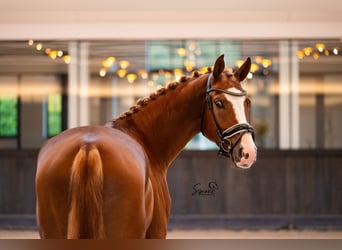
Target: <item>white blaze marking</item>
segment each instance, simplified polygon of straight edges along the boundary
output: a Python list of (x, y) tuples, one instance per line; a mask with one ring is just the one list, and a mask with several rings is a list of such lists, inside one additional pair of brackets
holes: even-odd
[[(237, 120), (239, 124), (242, 123), (247, 123), (244, 107), (244, 102), (246, 98), (245, 96), (236, 96), (225, 94), (226, 99), (232, 104), (235, 115)], [(235, 88), (229, 88), (228, 91), (236, 93), (241, 93), (241, 91)]]
[[(244, 133), (241, 139), (240, 146), (243, 150), (243, 154), (248, 154), (248, 158), (242, 157), (239, 162), (237, 162), (237, 166), (241, 168), (250, 168), (253, 164), (255, 162), (257, 153), (255, 144), (250, 133)], [(247, 123), (247, 121), (244, 108), (245, 107), (244, 103), (247, 97), (243, 96), (235, 96), (227, 94), (225, 94), (226, 99), (232, 104), (233, 108), (237, 121), (239, 124), (243, 123)], [(236, 93), (241, 93), (241, 91), (235, 88), (229, 88), (228, 91)]]

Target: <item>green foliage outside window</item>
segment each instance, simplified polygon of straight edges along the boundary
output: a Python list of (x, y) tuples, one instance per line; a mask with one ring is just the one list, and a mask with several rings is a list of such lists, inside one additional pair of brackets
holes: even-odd
[(48, 96), (48, 117), (47, 115), (48, 121), (48, 136), (50, 137), (55, 135), (61, 132), (62, 128), (62, 113), (61, 115), (62, 107), (62, 99), (60, 94), (54, 94)]
[(13, 137), (17, 136), (18, 130), (17, 132), (18, 118), (17, 107), (18, 103), (17, 98), (16, 96), (9, 95), (7, 96), (0, 96), (0, 136), (3, 137)]

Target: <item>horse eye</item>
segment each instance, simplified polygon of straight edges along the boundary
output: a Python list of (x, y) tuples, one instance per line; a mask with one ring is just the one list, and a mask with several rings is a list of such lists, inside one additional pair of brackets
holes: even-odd
[(215, 104), (218, 108), (222, 109), (224, 107), (223, 102), (219, 100), (215, 100)]

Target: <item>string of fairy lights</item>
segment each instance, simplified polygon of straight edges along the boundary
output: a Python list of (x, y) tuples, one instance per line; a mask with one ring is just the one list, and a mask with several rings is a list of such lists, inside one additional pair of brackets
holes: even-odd
[(306, 57), (311, 57), (316, 60), (320, 58), (322, 56), (336, 56), (340, 54), (340, 48), (336, 46), (329, 47), (324, 43), (317, 43), (311, 46), (306, 46), (299, 50), (298, 49), (297, 56), (299, 59), (303, 59)]
[(28, 46), (33, 47), (39, 52), (44, 51), (44, 52), (50, 59), (55, 60), (59, 58), (62, 58), (65, 63), (68, 64), (71, 62), (71, 57), (67, 52), (62, 50), (49, 47), (47, 47), (45, 48), (42, 42), (35, 42), (35, 41), (31, 39), (29, 40), (28, 41)]
[[(103, 59), (99, 67), (98, 76), (102, 78), (106, 77), (108, 75), (115, 75), (121, 79), (125, 79), (132, 84), (139, 78), (146, 81), (151, 88), (154, 84), (162, 84), (168, 81), (177, 80), (183, 75), (190, 74), (192, 71), (207, 72), (208, 66), (199, 67), (196, 62), (196, 58), (200, 57), (202, 52), (195, 42), (191, 42), (188, 47), (178, 47), (175, 52), (183, 61), (183, 67), (170, 70), (162, 69), (155, 71), (148, 71), (145, 69), (139, 69), (132, 72), (129, 68), (131, 64), (129, 60), (119, 60), (114, 56), (109, 56)], [(330, 47), (324, 43), (316, 43), (313, 45), (304, 47), (298, 50), (297, 55), (298, 59), (302, 60), (306, 57), (311, 57), (317, 60), (323, 56), (336, 56), (340, 54), (340, 48), (335, 46)], [(36, 42), (33, 40), (29, 40), (28, 45), (38, 51), (42, 52), (52, 60), (62, 59), (65, 64), (70, 64), (72, 59), (68, 52), (57, 48), (45, 47), (42, 42)], [(252, 59), (252, 63), (250, 72), (247, 77), (248, 79), (252, 79), (255, 74), (260, 74), (265, 76), (270, 73), (273, 63), (272, 59), (260, 56), (254, 56)], [(244, 61), (242, 60), (238, 60), (234, 63), (236, 67), (240, 67)]]

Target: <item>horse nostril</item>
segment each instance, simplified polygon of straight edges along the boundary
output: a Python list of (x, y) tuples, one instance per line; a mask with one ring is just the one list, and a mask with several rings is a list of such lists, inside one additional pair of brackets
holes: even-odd
[(239, 150), (239, 156), (240, 158), (245, 157), (243, 158), (248, 159), (249, 157), (249, 153), (248, 152), (246, 153), (243, 152), (243, 148), (242, 146)]
[(239, 150), (239, 156), (241, 159), (244, 155), (242, 146)]

